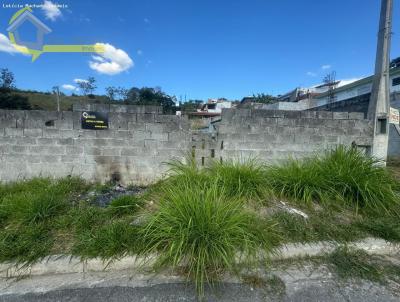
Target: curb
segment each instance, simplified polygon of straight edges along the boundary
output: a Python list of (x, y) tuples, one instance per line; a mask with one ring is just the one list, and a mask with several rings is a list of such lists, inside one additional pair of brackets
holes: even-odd
[[(65, 274), (116, 271), (132, 269), (136, 270), (146, 268), (151, 268), (151, 264), (154, 263), (155, 257), (147, 258), (145, 267), (142, 264), (146, 259), (134, 256), (127, 256), (117, 260), (110, 262), (105, 261), (99, 258), (84, 260), (80, 260), (82, 258), (63, 255), (54, 255), (46, 257), (40, 261), (34, 264), (25, 266), (20, 264), (12, 263), (4, 263), (0, 264), (0, 278), (6, 278), (19, 277), (27, 275), (33, 276)], [(332, 242), (318, 242), (309, 244), (288, 244), (277, 249), (276, 253), (269, 258), (272, 260), (280, 260), (310, 256), (319, 256), (328, 253), (332, 253), (335, 249), (343, 244)], [(359, 241), (346, 244), (351, 248), (363, 250), (369, 254), (393, 256), (400, 253), (400, 244), (393, 244), (382, 239), (369, 238)]]

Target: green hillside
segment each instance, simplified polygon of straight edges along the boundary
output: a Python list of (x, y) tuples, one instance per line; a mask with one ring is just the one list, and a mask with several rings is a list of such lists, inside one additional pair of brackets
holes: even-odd
[[(18, 94), (22, 96), (27, 97), (31, 106), (32, 110), (47, 110), (51, 111), (53, 110), (57, 110), (57, 100), (55, 95), (49, 93), (30, 91), (17, 91), (13, 94)], [(94, 98), (90, 98), (86, 96), (75, 96), (60, 95), (60, 104), (61, 110), (65, 111), (72, 110), (72, 105), (76, 103), (103, 103), (110, 102), (106, 96), (94, 96)]]

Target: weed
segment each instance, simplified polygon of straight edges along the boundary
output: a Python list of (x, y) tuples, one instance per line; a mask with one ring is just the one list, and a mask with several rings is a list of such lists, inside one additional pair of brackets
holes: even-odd
[(355, 149), (340, 146), (334, 150), (327, 152), (321, 156), (316, 156), (307, 160), (290, 160), (279, 166), (274, 166), (270, 167), (267, 173), (268, 182), (276, 193), (288, 197), (310, 204), (312, 200), (316, 200), (325, 203), (331, 204), (339, 202), (352, 206), (356, 210), (361, 209), (366, 212), (383, 213), (391, 213), (399, 204), (399, 199), (395, 191), (399, 186), (398, 184), (384, 167), (380, 166), (378, 161), (370, 157), (364, 155)]
[(112, 200), (108, 207), (108, 211), (109, 211), (111, 215), (120, 216), (122, 216), (128, 214), (133, 214), (137, 212), (143, 205), (143, 202), (140, 197), (129, 195), (124, 195)]
[(376, 263), (374, 263), (373, 258), (364, 251), (360, 250), (351, 250), (346, 247), (341, 247), (337, 249), (332, 253), (326, 256), (326, 259), (338, 276), (343, 279), (354, 278), (359, 278), (377, 282), (384, 282), (385, 278), (385, 269)]
[(393, 216), (386, 216), (382, 217), (366, 217), (357, 225), (363, 230), (364, 230), (372, 235), (386, 240), (392, 242), (400, 242), (400, 228), (399, 217)]
[(136, 228), (123, 221), (116, 221), (106, 224), (98, 228), (94, 228), (78, 233), (73, 247), (72, 248), (72, 254), (80, 256), (84, 258), (89, 258), (100, 257), (105, 260), (108, 259), (113, 259), (121, 257), (130, 252), (137, 250), (138, 243), (137, 230)]
[(222, 271), (227, 270), (234, 271), (236, 261), (248, 262), (255, 259), (260, 249), (270, 252), (279, 241), (273, 226), (269, 223), (260, 221), (254, 216), (244, 211), (240, 202), (234, 199), (227, 199), (217, 184), (209, 186), (205, 185), (193, 187), (189, 179), (175, 187), (166, 190), (163, 198), (160, 202), (158, 212), (154, 213), (143, 230), (141, 236), (144, 242), (144, 248), (142, 253), (146, 255), (155, 253), (159, 255), (156, 267), (171, 266), (175, 268), (179, 266), (187, 266), (188, 277), (193, 278), (198, 293), (202, 297), (205, 283), (213, 283)]
[(247, 160), (237, 161), (213, 162), (207, 171), (211, 178), (222, 188), (227, 196), (236, 198), (243, 197), (249, 200), (256, 199), (260, 199), (266, 196), (266, 185), (265, 168), (263, 164), (253, 159), (249, 159)]
[(43, 225), (37, 225), (33, 226), (22, 226), (14, 228), (10, 228), (1, 232), (0, 233), (0, 262), (9, 261), (16, 261), (19, 263), (23, 263), (27, 264), (32, 263), (48, 255), (52, 247), (53, 243), (52, 237), (49, 234), (49, 229)]

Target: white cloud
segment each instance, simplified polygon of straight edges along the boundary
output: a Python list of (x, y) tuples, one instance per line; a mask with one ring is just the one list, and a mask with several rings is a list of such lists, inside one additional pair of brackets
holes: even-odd
[(0, 33), (0, 50), (1, 52), (5, 52), (10, 54), (17, 53), (22, 53), (18, 51), (10, 41), (6, 35)]
[(324, 65), (323, 66), (322, 64), (321, 69), (326, 70), (331, 68), (332, 66), (328, 64)]
[(46, 17), (46, 19), (50, 19), (51, 21), (55, 21), (57, 18), (62, 16), (62, 14), (60, 10), (57, 6), (57, 5), (48, 0), (45, 0), (43, 4), (42, 9), (43, 10)]
[(308, 76), (312, 77), (316, 77), (318, 75), (314, 72), (309, 71), (305, 74)]
[(87, 80), (83, 79), (75, 78), (73, 81), (76, 83), (89, 82)]
[(137, 49), (137, 53), (139, 56), (143, 55), (143, 52), (140, 48), (138, 51)]
[(67, 84), (63, 84), (61, 87), (66, 90), (73, 91), (75, 91), (79, 89), (73, 85)]
[(116, 49), (113, 45), (106, 43), (97, 43), (95, 44), (104, 47), (104, 53), (99, 53), (101, 54), (92, 57), (92, 61), (89, 61), (90, 68), (102, 74), (115, 75), (132, 68), (134, 64), (132, 60), (126, 52), (121, 49)]

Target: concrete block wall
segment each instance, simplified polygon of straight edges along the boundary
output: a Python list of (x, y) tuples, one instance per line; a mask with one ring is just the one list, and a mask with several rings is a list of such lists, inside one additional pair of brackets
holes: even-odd
[(109, 130), (81, 130), (80, 112), (17, 111), (9, 110), (0, 110), (0, 180), (5, 181), (40, 176), (62, 177), (68, 175), (79, 175), (88, 180), (106, 181), (112, 179), (116, 179), (123, 183), (147, 184), (162, 176), (168, 167), (163, 163), (173, 158), (184, 158), (184, 151), (188, 149), (187, 144), (190, 140), (189, 125), (187, 119), (178, 116), (160, 115), (156, 111), (143, 108), (137, 108), (138, 113), (109, 112)]
[(291, 157), (296, 158), (301, 158), (309, 156), (314, 153), (334, 148), (341, 144), (349, 146), (356, 145), (363, 151), (368, 152), (372, 142), (372, 125), (369, 121), (364, 119), (364, 113), (335, 112), (287, 111), (273, 110), (227, 109), (223, 110), (221, 122), (216, 125), (216, 131), (213, 135), (202, 133), (194, 134), (191, 148), (195, 150), (197, 161), (201, 164), (206, 164), (211, 160), (218, 160), (223, 161), (229, 159), (239, 160), (249, 158), (255, 158), (269, 162), (277, 162)]
[(292, 157), (301, 158), (332, 148), (340, 144), (349, 145), (356, 145), (367, 152), (372, 142), (372, 124), (364, 118), (363, 113), (265, 110), (229, 109), (223, 111), (221, 121), (213, 123), (214, 131), (203, 132), (191, 129), (187, 118), (171, 115), (163, 115), (158, 108), (147, 108), (143, 106), (122, 108), (99, 105), (94, 107), (76, 108), (74, 110), (109, 111), (109, 130), (82, 130), (80, 121), (81, 111), (65, 112), (0, 110), (0, 181), (7, 181), (38, 176), (63, 177), (69, 175), (78, 175), (88, 180), (105, 182), (113, 179), (123, 183), (148, 184), (162, 177), (169, 167), (164, 164), (172, 159), (183, 159), (190, 153), (194, 154), (200, 165), (206, 165), (212, 160), (223, 161), (233, 159), (257, 158), (269, 162), (274, 162)]

